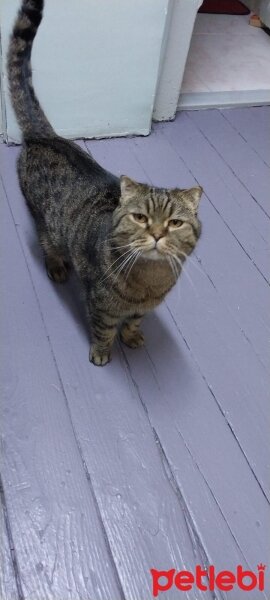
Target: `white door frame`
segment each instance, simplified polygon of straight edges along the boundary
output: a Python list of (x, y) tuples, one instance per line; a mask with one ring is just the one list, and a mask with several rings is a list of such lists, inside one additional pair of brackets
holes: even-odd
[(181, 86), (187, 57), (190, 45), (194, 24), (198, 10), (204, 0), (171, 0), (167, 18), (166, 33), (166, 37), (164, 41), (162, 57), (153, 113), (153, 117), (154, 121), (172, 120), (175, 116), (178, 104)]

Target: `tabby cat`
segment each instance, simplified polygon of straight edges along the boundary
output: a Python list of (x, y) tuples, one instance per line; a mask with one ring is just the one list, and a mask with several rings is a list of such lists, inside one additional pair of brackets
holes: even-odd
[(202, 191), (200, 187), (189, 189), (163, 189), (136, 182), (125, 176), (118, 178), (101, 167), (94, 159), (71, 142), (57, 136), (42, 110), (33, 90), (30, 58), (33, 41), (42, 17), (43, 0), (23, 0), (11, 37), (8, 58), (9, 82), (13, 105), (23, 136), (23, 146), (18, 162), (18, 171), (21, 188), (35, 221), (41, 245), (43, 249), (48, 276), (55, 282), (63, 282), (67, 279), (70, 267), (74, 268), (82, 284), (89, 324), (91, 340), (90, 361), (97, 365), (105, 365), (110, 359), (111, 348), (118, 331), (123, 342), (133, 348), (144, 345), (144, 337), (139, 328), (142, 317), (148, 311), (158, 305), (176, 282), (186, 257), (192, 252), (199, 237), (201, 228), (197, 215), (197, 210)]

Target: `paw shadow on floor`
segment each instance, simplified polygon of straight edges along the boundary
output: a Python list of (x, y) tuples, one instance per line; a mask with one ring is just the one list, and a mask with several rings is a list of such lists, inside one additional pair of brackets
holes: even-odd
[(189, 351), (183, 339), (179, 334), (172, 330), (171, 324), (167, 323), (171, 318), (166, 308), (165, 303), (157, 309), (146, 316), (142, 323), (142, 328), (145, 338), (145, 346), (140, 349), (134, 350), (127, 349), (122, 343), (121, 345), (129, 365), (129, 369), (134, 379), (138, 382), (140, 388), (140, 380), (146, 381), (154, 378), (157, 387), (165, 396), (179, 393), (183, 387), (187, 389), (192, 387), (192, 371), (190, 367)]
[(42, 274), (48, 281), (48, 285), (51, 286), (52, 291), (57, 297), (59, 302), (71, 315), (83, 337), (89, 342), (88, 326), (84, 306), (80, 284), (73, 270), (71, 270), (67, 281), (63, 283), (56, 283), (50, 280), (47, 274), (45, 264), (44, 257), (38, 241), (32, 238), (29, 242), (31, 253), (33, 260), (37, 263)]

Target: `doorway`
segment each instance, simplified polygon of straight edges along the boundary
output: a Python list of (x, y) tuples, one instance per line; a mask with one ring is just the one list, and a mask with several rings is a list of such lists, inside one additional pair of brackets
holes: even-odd
[(220, 14), (198, 13), (196, 19), (179, 99), (178, 109), (191, 109), (217, 107), (270, 104), (270, 37), (264, 29), (250, 25), (250, 14)]

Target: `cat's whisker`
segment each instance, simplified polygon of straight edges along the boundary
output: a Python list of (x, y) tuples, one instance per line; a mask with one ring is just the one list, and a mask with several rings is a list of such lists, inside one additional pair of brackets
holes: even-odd
[(179, 267), (176, 261), (175, 262), (175, 258), (176, 257), (172, 256), (172, 261), (175, 267), (176, 276), (178, 280), (178, 278), (181, 272), (182, 266), (179, 270)]
[(135, 265), (135, 264), (141, 253), (141, 251), (139, 248), (136, 252), (134, 260), (129, 268), (128, 273), (127, 271), (126, 279), (127, 279), (132, 269)]
[(111, 273), (109, 273), (108, 278), (111, 274), (111, 276), (116, 276), (115, 282), (118, 279), (120, 272), (126, 268), (134, 256), (134, 255), (136, 252), (136, 250), (132, 250), (129, 255), (124, 259), (120, 265), (117, 265), (116, 269)]
[[(128, 249), (128, 250), (120, 255), (108, 268), (103, 274), (102, 278), (100, 279), (101, 283), (104, 279), (104, 274), (105, 276), (112, 268), (114, 264), (115, 264), (122, 258), (127, 254), (130, 253), (130, 249)], [(107, 277), (105, 278), (106, 280), (107, 278)]]
[(140, 249), (133, 249), (128, 257), (126, 257), (122, 263), (116, 267), (115, 271), (110, 275), (115, 276), (116, 276), (115, 282), (118, 279), (121, 272), (122, 271), (129, 267), (129, 270), (125, 278), (126, 280), (135, 263), (140, 253), (141, 255)]
[(193, 282), (191, 277), (185, 268), (183, 263), (178, 257), (174, 255), (174, 258), (177, 263), (179, 263), (183, 272), (186, 276), (190, 283), (197, 295), (197, 291), (195, 286)]
[(115, 245), (111, 246), (112, 251), (113, 250), (115, 250), (125, 248), (130, 247), (133, 245), (130, 243), (127, 244), (119, 246), (113, 246)]
[(172, 261), (172, 257), (168, 255), (166, 255), (166, 257), (167, 259), (173, 274), (173, 275), (175, 279), (175, 283), (177, 280), (177, 275), (175, 271), (175, 267)]
[(188, 262), (190, 262), (194, 267), (198, 269), (198, 271), (204, 274), (204, 272), (203, 270), (195, 260), (189, 255), (188, 255), (182, 251), (179, 253), (182, 254), (187, 260), (188, 258)]
[(129, 264), (134, 257), (135, 251), (133, 251), (123, 262), (120, 266), (118, 266), (114, 273), (115, 275), (116, 273), (117, 277), (119, 276), (120, 272), (127, 268)]
[(181, 269), (186, 276), (194, 290), (197, 293), (195, 286), (188, 272), (186, 270), (183, 261), (173, 253), (171, 248), (167, 248), (171, 251), (169, 253), (174, 263), (179, 265)]
[[(175, 284), (177, 281), (179, 276), (179, 272), (177, 270), (173, 261), (173, 257), (170, 253), (169, 256), (167, 253), (166, 258), (167, 258), (171, 268), (173, 274), (175, 278)], [(181, 300), (180, 286), (176, 286), (175, 290), (179, 301)]]
[(130, 247), (132, 249), (136, 249), (140, 248), (140, 244), (137, 242), (136, 241), (136, 246), (134, 242), (121, 246), (114, 246), (113, 245), (112, 250), (120, 249), (121, 248)]
[[(171, 259), (175, 259), (176, 257), (173, 251), (173, 248), (169, 245), (167, 245), (167, 249), (168, 255), (169, 255)], [(179, 272), (179, 267), (174, 264), (176, 271), (177, 275), (177, 279), (180, 273)], [(181, 269), (182, 267), (182, 263), (179, 258), (178, 260), (178, 264), (180, 264)]]

